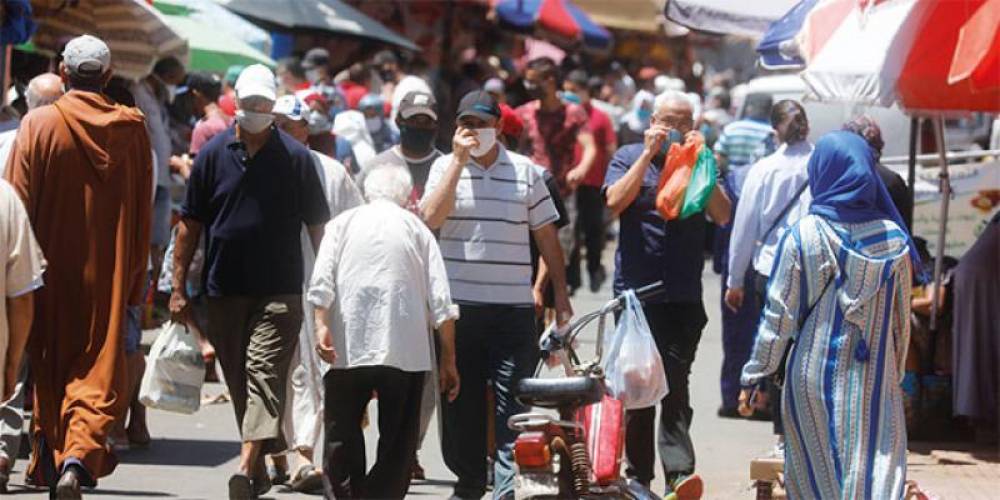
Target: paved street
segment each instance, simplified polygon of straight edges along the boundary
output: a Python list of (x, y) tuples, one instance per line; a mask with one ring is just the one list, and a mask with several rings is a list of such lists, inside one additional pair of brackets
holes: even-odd
[[(157, 411), (150, 411), (150, 425), (154, 440), (149, 449), (128, 451), (122, 454), (119, 469), (86, 497), (108, 499), (141, 498), (220, 499), (226, 497), (226, 481), (236, 466), (239, 444), (230, 404), (225, 403), (205, 406), (195, 415), (187, 416)], [(706, 308), (710, 319), (702, 340), (692, 376), (692, 395), (695, 412), (693, 434), (698, 455), (698, 469), (706, 481), (708, 499), (752, 498), (748, 478), (749, 461), (755, 456), (766, 454), (773, 443), (769, 423), (718, 419), (714, 414), (718, 404), (718, 373), (721, 362), (721, 337), (719, 311), (717, 306), (719, 278), (707, 268), (704, 275)], [(919, 463), (911, 467), (911, 477), (924, 476), (921, 483), (935, 486), (932, 490), (945, 498), (989, 498), (987, 486), (1000, 478), (1000, 467), (996, 463), (966, 467), (951, 464), (946, 472), (927, 457), (921, 457)], [(452, 475), (443, 464), (439, 447), (437, 425), (435, 421), (420, 456), (421, 462), (427, 470), (429, 480), (411, 486), (410, 496), (414, 498), (447, 498), (451, 492)], [(607, 287), (596, 295), (583, 290), (574, 298), (574, 307), (579, 314), (598, 308), (611, 293)], [(21, 498), (45, 498), (44, 494), (23, 489), (23, 470), (25, 462), (17, 463), (11, 483), (12, 492)], [(317, 498), (292, 493), (276, 488), (267, 497), (276, 499)], [(956, 481), (948, 477), (965, 477), (961, 496), (944, 495)], [(369, 462), (375, 454), (375, 428), (368, 427)], [(591, 331), (584, 338), (582, 352), (591, 354), (595, 332)], [(218, 395), (224, 390), (220, 384), (209, 384), (204, 387), (205, 395)], [(371, 422), (377, 421), (377, 412), (372, 405)], [(662, 478), (658, 477), (655, 487), (662, 492)]]

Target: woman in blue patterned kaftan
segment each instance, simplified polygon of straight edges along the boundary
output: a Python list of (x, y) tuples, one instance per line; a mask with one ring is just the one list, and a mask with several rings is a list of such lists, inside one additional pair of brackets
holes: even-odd
[(811, 212), (788, 231), (781, 242), (768, 287), (768, 296), (751, 359), (743, 369), (742, 383), (748, 387), (779, 370), (785, 349), (792, 342), (786, 363), (782, 410), (786, 431), (785, 479), (790, 499), (901, 499), (906, 473), (906, 435), (900, 386), (908, 342), (911, 289), (911, 264), (919, 269), (919, 259), (887, 191), (875, 171), (873, 154), (862, 138), (849, 132), (832, 132), (818, 142), (807, 169), (812, 197)]

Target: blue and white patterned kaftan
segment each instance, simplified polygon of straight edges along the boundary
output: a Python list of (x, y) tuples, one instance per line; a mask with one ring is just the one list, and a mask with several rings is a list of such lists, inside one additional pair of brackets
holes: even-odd
[[(786, 433), (785, 478), (790, 499), (901, 499), (906, 473), (906, 435), (900, 386), (909, 335), (909, 304), (911, 296), (911, 264), (907, 237), (895, 222), (885, 220), (857, 223), (832, 222), (822, 216), (810, 214), (789, 231), (781, 242), (769, 285), (767, 302), (751, 359), (744, 368), (742, 383), (748, 386), (777, 371), (788, 341), (794, 341), (787, 362), (782, 408)], [(800, 318), (806, 317), (811, 306), (812, 310), (799, 332)], [(835, 280), (824, 292), (828, 280)]]

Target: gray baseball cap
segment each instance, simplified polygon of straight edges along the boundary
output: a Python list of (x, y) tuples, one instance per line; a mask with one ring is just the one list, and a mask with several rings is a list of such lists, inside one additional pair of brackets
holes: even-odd
[(105, 42), (100, 39), (90, 35), (82, 35), (69, 41), (62, 52), (63, 62), (69, 71), (74, 74), (87, 76), (103, 74), (110, 68), (111, 60), (110, 50)]

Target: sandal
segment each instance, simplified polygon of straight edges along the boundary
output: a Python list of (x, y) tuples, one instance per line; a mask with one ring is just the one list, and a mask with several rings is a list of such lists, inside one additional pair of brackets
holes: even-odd
[(321, 489), (323, 485), (322, 481), (323, 477), (322, 473), (316, 469), (314, 465), (310, 464), (303, 464), (295, 472), (289, 485), (292, 491), (307, 493)]

